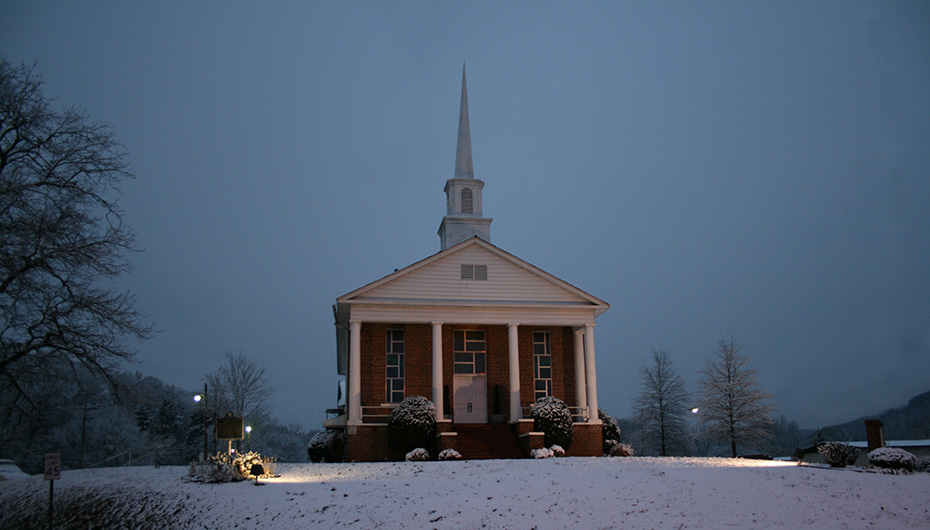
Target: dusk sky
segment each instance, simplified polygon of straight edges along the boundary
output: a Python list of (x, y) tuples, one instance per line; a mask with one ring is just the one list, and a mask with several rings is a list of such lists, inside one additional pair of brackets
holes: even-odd
[(82, 107), (91, 119), (109, 122), (127, 151), (136, 180), (125, 182), (121, 204), (144, 252), (131, 256), (136, 270), (120, 280), (161, 333), (139, 345), (138, 363), (126, 366), (195, 392), (223, 360), (224, 350), (241, 351), (269, 369), (278, 419), (320, 429), (324, 409), (335, 406), (337, 380), (332, 305), (337, 297), (439, 251), (437, 230), (445, 212), (444, 182), (453, 176), (462, 66), (466, 64), (475, 177), (485, 181), (483, 215), (494, 218), (490, 242), (611, 304), (596, 326), (599, 404), (614, 416), (629, 417), (640, 387), (639, 370), (654, 348), (666, 350), (692, 392), (720, 337), (736, 336), (780, 413), (808, 428), (837, 423), (900, 405), (930, 387), (930, 2), (831, 2), (199, 2), (0, 2), (0, 53), (13, 63), (36, 61), (46, 96)]

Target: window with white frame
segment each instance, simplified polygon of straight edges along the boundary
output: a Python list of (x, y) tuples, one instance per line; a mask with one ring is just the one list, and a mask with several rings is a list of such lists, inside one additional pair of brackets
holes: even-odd
[(453, 370), (455, 374), (486, 374), (486, 344), (484, 331), (455, 330), (453, 334)]
[(389, 329), (386, 333), (386, 403), (400, 403), (405, 398), (405, 338), (403, 329)]
[(552, 363), (550, 341), (550, 334), (547, 332), (533, 332), (533, 358), (535, 389), (535, 399), (552, 396)]
[(486, 265), (461, 264), (461, 279), (466, 280), (486, 281), (488, 278)]

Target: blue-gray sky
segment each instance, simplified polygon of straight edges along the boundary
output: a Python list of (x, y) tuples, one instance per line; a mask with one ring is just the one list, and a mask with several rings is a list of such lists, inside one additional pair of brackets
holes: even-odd
[(336, 297), (438, 251), (445, 181), (453, 176), (461, 68), (467, 62), (475, 177), (485, 180), (484, 214), (494, 218), (491, 242), (612, 304), (596, 325), (600, 405), (615, 415), (628, 416), (639, 387), (638, 370), (653, 348), (666, 349), (692, 390), (719, 337), (734, 334), (744, 346), (779, 412), (809, 428), (896, 406), (930, 386), (930, 5), (925, 2), (495, 2), (1, 2), (0, 53), (14, 62), (37, 60), (47, 95), (82, 106), (93, 119), (110, 122), (129, 153), (136, 179), (125, 184), (122, 204), (145, 252), (134, 256), (135, 272), (122, 281), (162, 333), (139, 347), (137, 369), (193, 391), (222, 361), (224, 349), (240, 350), (268, 367), (280, 419), (316, 428), (335, 399), (335, 339), (331, 307)]

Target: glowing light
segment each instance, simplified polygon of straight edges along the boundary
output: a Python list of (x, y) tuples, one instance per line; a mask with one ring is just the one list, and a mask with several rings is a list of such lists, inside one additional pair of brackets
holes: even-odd
[(193, 396), (193, 399), (194, 401), (199, 403), (202, 399), (202, 395), (198, 394), (197, 394)]
[(251, 433), (252, 429), (252, 427), (250, 426), (246, 426), (245, 429), (246, 433)]
[(699, 412), (699, 408), (697, 407), (695, 407), (691, 409), (691, 411), (693, 414), (697, 414)]

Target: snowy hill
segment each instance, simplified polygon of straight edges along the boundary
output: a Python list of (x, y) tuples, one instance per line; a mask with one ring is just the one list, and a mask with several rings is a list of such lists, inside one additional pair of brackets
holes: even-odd
[[(142, 467), (65, 471), (55, 485), (56, 528), (251, 528), (274, 529), (311, 528), (519, 528), (523, 529), (606, 528), (640, 529), (677, 528), (835, 528), (930, 529), (930, 474), (895, 475), (811, 467), (782, 462), (723, 459), (634, 457), (351, 464), (279, 464), (280, 478), (266, 480), (260, 488), (248, 482), (215, 485), (187, 482), (183, 467)], [(46, 528), (47, 522), (48, 482), (35, 478), (0, 482), (0, 528)]]

